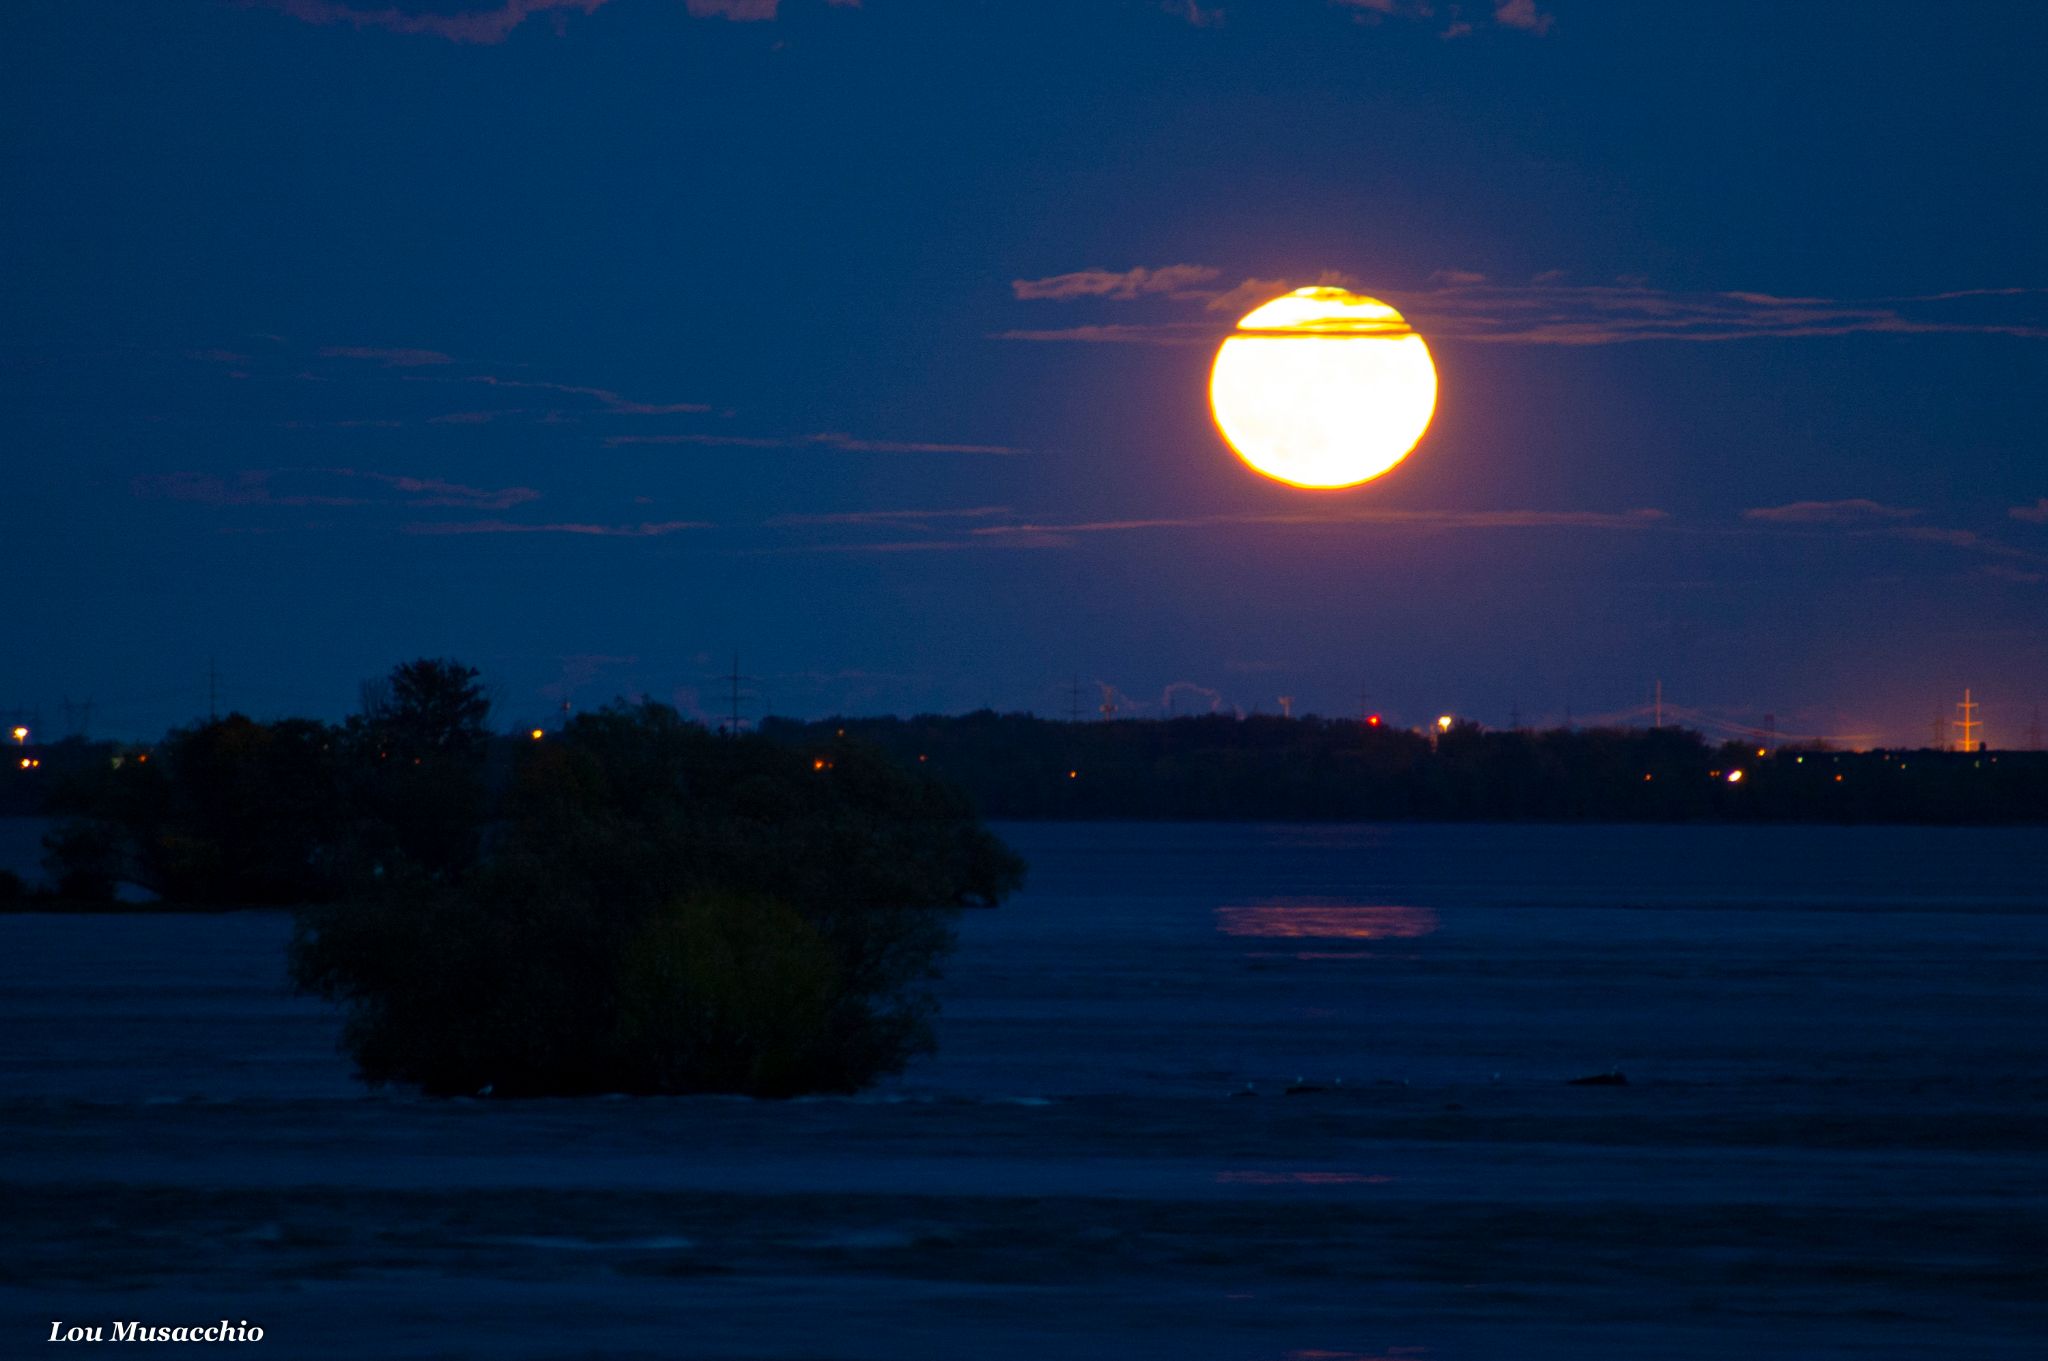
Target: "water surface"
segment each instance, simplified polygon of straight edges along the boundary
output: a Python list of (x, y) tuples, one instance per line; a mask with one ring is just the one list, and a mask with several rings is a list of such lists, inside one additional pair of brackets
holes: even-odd
[[(2048, 1020), (2048, 834), (2030, 829), (1031, 826), (1002, 829), (1033, 863), (1031, 888), (1004, 909), (967, 915), (942, 991), (941, 1053), (867, 1098), (774, 1104), (722, 1099), (436, 1103), (360, 1088), (335, 1052), (336, 1017), (282, 987), (287, 920), (277, 914), (0, 918), (0, 1337), (44, 1337), (51, 1319), (229, 1317), (261, 1322), (281, 1356), (492, 1356), (1417, 1358), (2032, 1357), (2048, 1325)], [(1628, 1086), (1570, 1085), (1618, 1069)]]

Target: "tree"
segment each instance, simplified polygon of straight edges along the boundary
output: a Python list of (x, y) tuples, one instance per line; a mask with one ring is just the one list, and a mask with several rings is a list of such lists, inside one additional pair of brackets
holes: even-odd
[(1021, 882), (1023, 864), (982, 827), (959, 792), (855, 743), (810, 751), (756, 737), (720, 738), (653, 704), (585, 713), (551, 740), (523, 752), (489, 854), (472, 873), (306, 913), (292, 951), (300, 988), (344, 1002), (350, 1013), (344, 1041), (368, 1081), (414, 1083), (432, 1093), (546, 1094), (732, 1091), (768, 1096), (859, 1089), (930, 1047), (931, 981), (949, 946), (957, 908), (1001, 900)]

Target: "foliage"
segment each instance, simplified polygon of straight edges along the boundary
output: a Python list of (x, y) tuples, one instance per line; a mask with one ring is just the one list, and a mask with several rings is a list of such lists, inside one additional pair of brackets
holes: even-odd
[(1499, 731), (1460, 721), (1442, 735), (1340, 719), (1218, 716), (1072, 723), (984, 711), (957, 717), (836, 719), (810, 724), (776, 720), (763, 729), (785, 743), (822, 742), (843, 731), (962, 786), (985, 817), (1014, 819), (1435, 820), (1874, 822), (1970, 824), (2048, 822), (2048, 753), (1841, 752), (1787, 748), (1759, 758), (1755, 744), (1709, 742), (1683, 729)]
[(364, 687), (365, 709), (344, 728), (353, 781), (350, 788), (357, 856), (382, 875), (410, 872), (438, 878), (456, 874), (476, 861), (489, 798), (484, 778), (489, 704), (474, 669), (449, 659), (422, 659), (396, 666), (382, 684)]
[(119, 881), (133, 882), (168, 902), (220, 906), (286, 906), (328, 901), (362, 891), (365, 883), (452, 877), (476, 861), (486, 813), (484, 702), (472, 671), (453, 662), (423, 661), (400, 666), (391, 674), (388, 703), (340, 728), (308, 718), (261, 723), (239, 713), (174, 731), (136, 759), (97, 760), (58, 781), (52, 810), (70, 819), (45, 839), (46, 861), (62, 898), (104, 902)]
[(369, 1080), (411, 1082), (435, 1093), (742, 1092), (855, 1091), (929, 1045), (930, 982), (950, 941), (953, 909), (1000, 900), (1019, 883), (1023, 866), (985, 830), (957, 792), (858, 743), (807, 751), (757, 738), (718, 738), (660, 705), (583, 714), (558, 735), (523, 752), (485, 861), (471, 873), (305, 914), (292, 959), (299, 986), (349, 1005), (348, 1047)]

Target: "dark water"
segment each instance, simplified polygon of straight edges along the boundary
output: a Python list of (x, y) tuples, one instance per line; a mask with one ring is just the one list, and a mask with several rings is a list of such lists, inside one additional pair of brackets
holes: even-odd
[[(281, 990), (282, 917), (0, 917), (0, 1356), (20, 1353), (65, 1321), (250, 1319), (280, 1356), (1437, 1358), (2034, 1358), (2048, 1328), (2048, 834), (2039, 831), (1483, 827), (1273, 828), (1042, 826), (1005, 829), (1034, 864), (1031, 890), (1003, 910), (969, 916), (946, 985), (941, 1054), (869, 1099), (771, 1104), (718, 1099), (497, 1103), (365, 1094), (334, 1053), (335, 1018)], [(1629, 1086), (1566, 1085), (1618, 1067)]]

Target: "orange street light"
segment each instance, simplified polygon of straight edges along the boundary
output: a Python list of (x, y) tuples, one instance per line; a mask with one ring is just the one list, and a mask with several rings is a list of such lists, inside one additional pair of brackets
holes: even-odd
[(1454, 721), (1452, 715), (1441, 715), (1436, 722), (1437, 727), (1440, 732), (1448, 732), (1453, 725)]
[(12, 735), (14, 739), (19, 744), (25, 743), (26, 739), (30, 734), (30, 729), (24, 726), (17, 726), (12, 729)]
[(1728, 783), (1733, 784), (1740, 784), (1744, 778), (1744, 771), (1737, 769), (1729, 772), (1726, 778)]
[(540, 728), (536, 728), (530, 731), (530, 739), (534, 741), (541, 741), (545, 735), (544, 730)]

